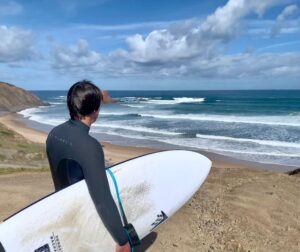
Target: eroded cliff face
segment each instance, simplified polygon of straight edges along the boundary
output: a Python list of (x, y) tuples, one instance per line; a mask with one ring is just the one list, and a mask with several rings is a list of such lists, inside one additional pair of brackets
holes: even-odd
[(17, 87), (8, 83), (0, 82), (0, 112), (2, 111), (10, 112), (14, 112), (22, 110), (27, 108), (45, 105), (48, 105), (44, 103), (40, 100), (40, 99), (29, 92), (23, 89)]

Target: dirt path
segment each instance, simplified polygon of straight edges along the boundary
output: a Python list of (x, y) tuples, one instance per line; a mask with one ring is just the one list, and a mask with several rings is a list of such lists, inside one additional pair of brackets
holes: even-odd
[(18, 173), (15, 173), (0, 175), (0, 219), (2, 220), (20, 209), (48, 194), (54, 190), (54, 189), (50, 172), (22, 172)]

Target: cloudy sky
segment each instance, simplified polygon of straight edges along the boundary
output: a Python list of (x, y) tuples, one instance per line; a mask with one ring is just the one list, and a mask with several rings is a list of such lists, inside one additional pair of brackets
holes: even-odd
[(104, 89), (149, 89), (277, 89), (283, 88), (300, 89), (300, 0), (183, 0), (148, 0), (51, 0), (0, 0), (0, 80), (31, 90), (43, 89), (47, 90), (66, 89), (77, 80), (90, 79)]

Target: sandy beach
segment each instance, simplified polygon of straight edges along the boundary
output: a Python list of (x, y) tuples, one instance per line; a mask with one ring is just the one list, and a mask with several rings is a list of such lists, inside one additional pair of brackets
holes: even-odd
[[(14, 114), (8, 114), (4, 116), (0, 117), (0, 123), (2, 123), (25, 138), (31, 141), (38, 143), (45, 144), (47, 136), (47, 133), (30, 128), (25, 125), (22, 121), (22, 116), (12, 113)], [(115, 145), (108, 143), (101, 143), (104, 148), (105, 156), (106, 160), (110, 162), (115, 164), (128, 159), (148, 153), (154, 152), (159, 150), (148, 148), (140, 148), (127, 146), (127, 147)]]
[[(235, 162), (231, 159), (223, 159), (217, 155), (209, 154), (213, 162), (213, 168), (208, 178), (204, 184), (191, 200), (165, 224), (159, 227), (157, 231), (144, 239), (140, 251), (266, 251), (300, 251), (300, 199), (299, 195), (300, 187), (300, 175), (289, 176), (285, 173), (263, 170), (264, 165), (250, 164), (243, 162)], [(0, 175), (0, 220), (4, 219), (16, 211), (54, 190), (51, 177), (50, 171), (23, 171), (21, 172), (5, 173)], [(44, 145), (47, 134), (27, 127), (22, 121), (18, 114), (9, 114), (0, 116), (0, 122), (29, 141)], [(117, 163), (133, 157), (156, 151), (156, 149), (135, 147), (127, 147), (115, 145), (108, 143), (102, 143), (107, 161), (111, 163)]]

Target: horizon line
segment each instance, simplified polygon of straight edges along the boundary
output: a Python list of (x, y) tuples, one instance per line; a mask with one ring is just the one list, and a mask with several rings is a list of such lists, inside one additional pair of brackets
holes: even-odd
[[(300, 91), (300, 88), (281, 89), (280, 88), (278, 89), (149, 89), (145, 90), (141, 89), (102, 89), (100, 90), (107, 91), (287, 91), (291, 90), (295, 91)], [(68, 91), (69, 89), (26, 89), (28, 91)]]

